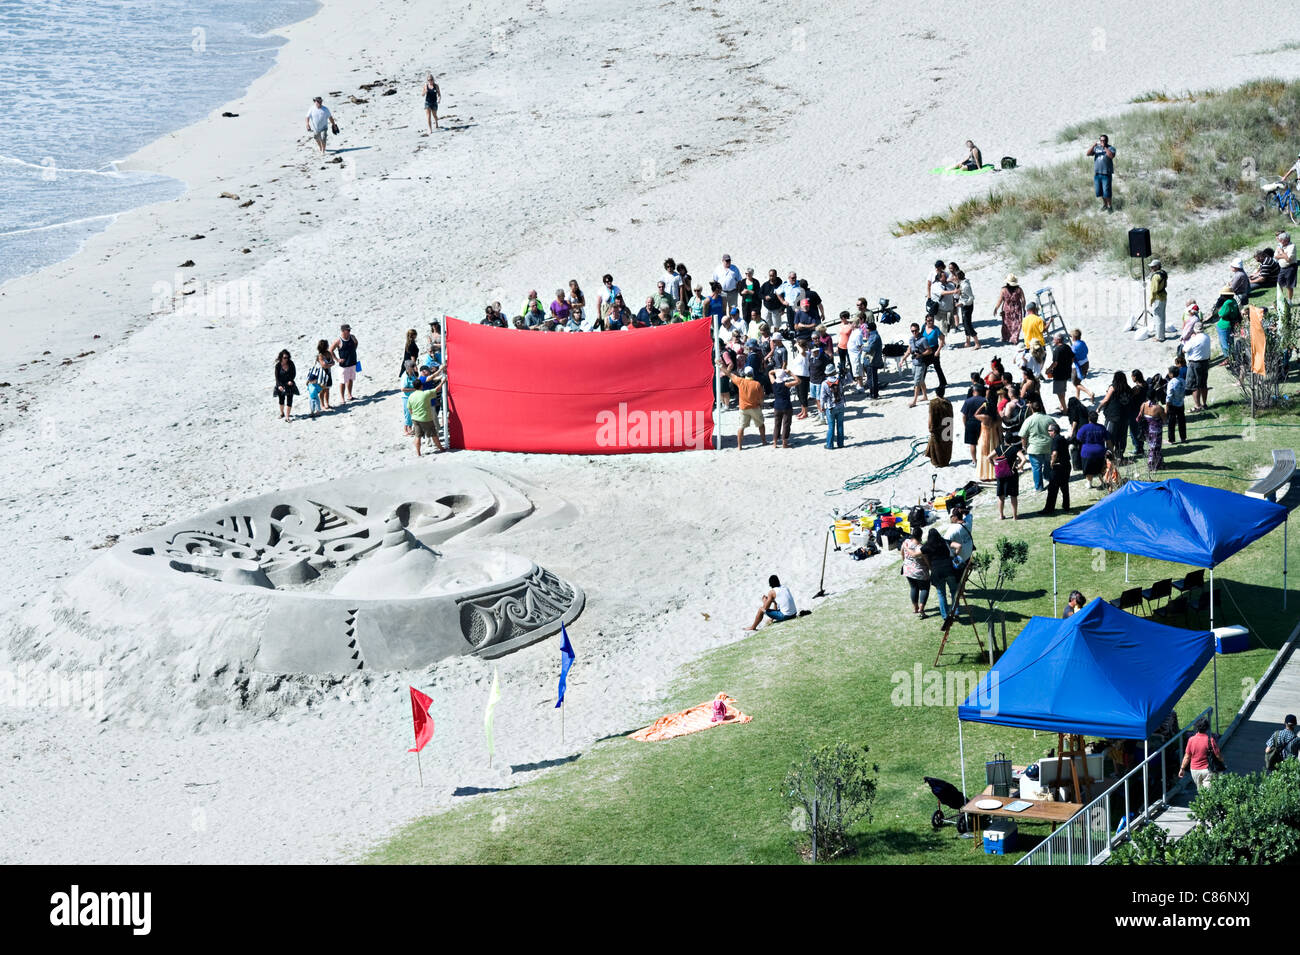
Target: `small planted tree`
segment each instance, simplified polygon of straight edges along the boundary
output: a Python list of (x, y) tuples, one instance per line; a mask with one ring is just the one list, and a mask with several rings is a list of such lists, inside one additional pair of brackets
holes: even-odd
[[(1009, 584), (1015, 580), (1021, 567), (1028, 562), (1028, 542), (999, 537), (991, 551), (978, 551), (971, 559), (970, 577), (976, 581), (981, 592), (980, 597), (988, 608), (987, 624), (991, 663), (993, 651), (998, 649), (995, 634), (995, 623), (1005, 623), (1005, 614), (999, 606), (1009, 591)], [(1000, 649), (1005, 652), (1005, 646)]]
[(869, 746), (840, 742), (806, 750), (803, 760), (792, 766), (784, 781), (784, 786), (797, 828), (802, 833), (800, 849), (815, 860), (832, 858), (852, 851), (853, 846), (848, 833), (856, 825), (870, 820), (877, 789), (878, 766), (868, 759)]

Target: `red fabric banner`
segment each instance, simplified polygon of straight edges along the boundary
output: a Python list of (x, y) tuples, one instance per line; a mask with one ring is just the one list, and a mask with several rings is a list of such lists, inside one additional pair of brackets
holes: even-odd
[(432, 698), (411, 686), (410, 690), (416, 746), (407, 752), (420, 752), (434, 735), (434, 722), (429, 711), (432, 702)]
[(710, 448), (713, 434), (714, 376), (712, 327), (706, 320), (627, 331), (576, 333), (525, 332), (448, 319), (444, 326), (450, 412), (450, 438), (453, 447), (480, 450), (598, 454), (653, 452)]

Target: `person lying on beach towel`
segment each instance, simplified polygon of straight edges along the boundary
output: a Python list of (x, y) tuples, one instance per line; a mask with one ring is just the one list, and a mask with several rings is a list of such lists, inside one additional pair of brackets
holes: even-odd
[(736, 701), (724, 693), (719, 693), (714, 699), (680, 712), (661, 717), (649, 726), (632, 734), (631, 738), (640, 741), (661, 741), (705, 730), (722, 723), (748, 723), (753, 719), (736, 708)]

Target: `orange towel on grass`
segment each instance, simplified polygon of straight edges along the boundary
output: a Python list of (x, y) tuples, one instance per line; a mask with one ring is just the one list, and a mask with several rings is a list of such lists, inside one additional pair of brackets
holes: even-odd
[(725, 718), (714, 722), (714, 701), (709, 701), (680, 712), (661, 717), (648, 727), (631, 734), (631, 738), (640, 741), (661, 741), (701, 731), (726, 723), (747, 723), (753, 719), (736, 708), (736, 701), (723, 692), (714, 697), (725, 705)]

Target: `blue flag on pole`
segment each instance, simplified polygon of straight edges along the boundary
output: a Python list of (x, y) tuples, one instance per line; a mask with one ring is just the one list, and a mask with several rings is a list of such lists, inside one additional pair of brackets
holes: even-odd
[(572, 664), (576, 658), (563, 623), (561, 629), (562, 636), (561, 655), (561, 673), (559, 679), (557, 709), (562, 706), (566, 690), (567, 676)]

